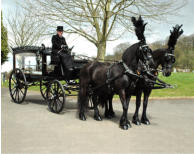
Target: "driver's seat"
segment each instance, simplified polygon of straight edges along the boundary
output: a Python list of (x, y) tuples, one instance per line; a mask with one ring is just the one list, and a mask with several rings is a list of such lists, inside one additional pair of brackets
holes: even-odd
[(50, 64), (53, 65), (58, 65), (60, 62), (60, 58), (57, 54), (53, 54), (51, 51), (51, 60)]
[(54, 54), (51, 53), (51, 59), (50, 66), (51, 64), (54, 68), (54, 74), (60, 75), (64, 76), (64, 72), (62, 64), (60, 62), (60, 57), (58, 55)]

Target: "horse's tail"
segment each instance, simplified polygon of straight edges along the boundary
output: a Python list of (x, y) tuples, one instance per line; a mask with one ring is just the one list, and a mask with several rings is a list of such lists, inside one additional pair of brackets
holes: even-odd
[(79, 118), (82, 120), (86, 120), (84, 113), (88, 108), (89, 104), (89, 84), (90, 78), (88, 68), (88, 64), (82, 68), (80, 72), (80, 88), (78, 96), (78, 100), (79, 114)]

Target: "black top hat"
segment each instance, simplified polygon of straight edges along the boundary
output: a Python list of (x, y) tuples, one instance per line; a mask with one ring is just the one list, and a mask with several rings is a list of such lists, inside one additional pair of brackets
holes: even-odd
[(63, 26), (57, 26), (57, 31), (63, 31)]

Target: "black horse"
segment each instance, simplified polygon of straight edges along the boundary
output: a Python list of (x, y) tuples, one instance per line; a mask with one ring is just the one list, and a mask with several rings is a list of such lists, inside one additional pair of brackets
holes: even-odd
[[(183, 26), (175, 25), (177, 26), (173, 27), (173, 31), (170, 31), (171, 34), (169, 38), (168, 44), (168, 48), (162, 49), (158, 49), (154, 51), (153, 52), (154, 65), (152, 65), (152, 72), (149, 72), (153, 75), (157, 75), (158, 74), (156, 71), (160, 64), (162, 67), (162, 72), (164, 76), (170, 76), (172, 71), (173, 63), (174, 65), (175, 61), (174, 51), (177, 40), (183, 32), (184, 31), (180, 28)], [(149, 84), (148, 86), (144, 80), (139, 79), (141, 80), (138, 80), (136, 88), (133, 90), (129, 91), (129, 95), (135, 95), (136, 97), (136, 107), (135, 114), (134, 114), (132, 122), (137, 125), (139, 125), (142, 123), (149, 125), (150, 123), (147, 117), (146, 112), (147, 107), (148, 99), (151, 93), (152, 89)], [(141, 103), (141, 99), (142, 93), (144, 93), (143, 108), (143, 112), (141, 120), (141, 123), (138, 116), (139, 108)], [(109, 106), (111, 106), (111, 107), (108, 108), (108, 105), (105, 105), (105, 113), (110, 113), (108, 112), (114, 113), (112, 106), (112, 105), (112, 101), (109, 101)], [(145, 80), (146, 76), (148, 78), (152, 78), (150, 79), (155, 80), (155, 78), (146, 74), (144, 77)], [(123, 61), (126, 61), (125, 56), (122, 57)], [(126, 54), (132, 51), (126, 51), (125, 54)], [(110, 115), (109, 118), (111, 117)]]
[(137, 21), (133, 16), (132, 21), (135, 27), (135, 31), (137, 36), (140, 41), (128, 48), (131, 52), (126, 55), (127, 57), (126, 62), (121, 62), (112, 64), (102, 63), (95, 61), (87, 64), (80, 72), (80, 90), (78, 98), (79, 108), (80, 108), (79, 115), (80, 120), (87, 120), (84, 113), (88, 105), (88, 99), (90, 94), (93, 93), (94, 107), (94, 118), (97, 120), (102, 120), (97, 107), (99, 102), (104, 102), (100, 100), (111, 100), (112, 102), (112, 97), (114, 93), (118, 94), (122, 103), (123, 109), (123, 114), (120, 120), (120, 127), (126, 130), (131, 126), (128, 120), (127, 116), (128, 108), (130, 97), (128, 91), (135, 88), (136, 82), (139, 78), (139, 77), (136, 73), (138, 66), (139, 61), (141, 60), (143, 64), (147, 67), (150, 61), (154, 62), (153, 61), (152, 56), (152, 51), (146, 46), (145, 39), (144, 35), (145, 25), (141, 17)]
[[(183, 26), (175, 25), (177, 26), (173, 27), (173, 31), (170, 31), (171, 34), (169, 38), (168, 44), (168, 48), (160, 49), (153, 51), (153, 57), (155, 65), (155, 69), (157, 69), (161, 64), (162, 68), (162, 74), (167, 77), (171, 75), (173, 65), (175, 62), (175, 58), (174, 51), (176, 43), (178, 39), (183, 32), (184, 31), (180, 28)], [(144, 93), (143, 106), (143, 111), (142, 115), (141, 122), (142, 123), (149, 125), (150, 123), (147, 117), (146, 113), (148, 101), (150, 95), (152, 90), (151, 88), (144, 88), (140, 90), (139, 90), (137, 94), (136, 95), (136, 107), (135, 114), (134, 114), (132, 122), (136, 124), (136, 125), (140, 125), (140, 121), (138, 117), (139, 108), (141, 103), (141, 98), (142, 92)]]

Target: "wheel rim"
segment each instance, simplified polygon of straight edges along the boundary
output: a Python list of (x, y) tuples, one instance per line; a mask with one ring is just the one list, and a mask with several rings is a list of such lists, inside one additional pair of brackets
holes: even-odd
[(14, 102), (19, 104), (23, 102), (25, 98), (27, 90), (26, 79), (22, 71), (18, 69), (14, 69), (16, 70), (13, 70), (10, 76), (9, 82), (9, 86), (10, 94), (11, 97)]
[(47, 98), (47, 94), (49, 83), (50, 82), (40, 81), (40, 91), (43, 98), (46, 99)]
[(64, 106), (65, 100), (65, 96), (64, 89), (60, 82), (56, 80), (50, 84), (47, 95), (48, 104), (49, 108), (52, 111), (50, 112), (58, 113), (62, 111)]

